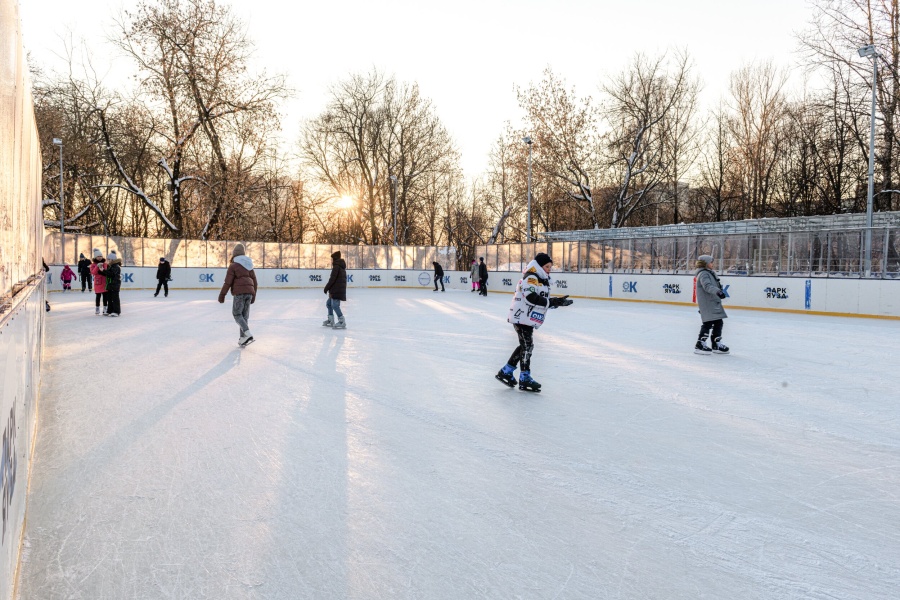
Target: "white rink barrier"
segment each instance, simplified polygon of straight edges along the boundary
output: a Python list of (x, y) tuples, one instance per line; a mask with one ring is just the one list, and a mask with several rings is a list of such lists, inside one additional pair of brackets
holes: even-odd
[[(719, 275), (728, 297), (724, 302), (726, 308), (737, 308), (855, 316), (900, 318), (900, 281), (793, 277), (752, 277)], [(625, 301), (636, 301), (692, 305), (694, 275), (590, 274), (553, 272), (553, 295), (569, 294), (573, 297)], [(390, 288), (433, 289), (433, 272), (409, 270), (347, 270), (348, 288)], [(306, 270), (300, 269), (255, 269), (260, 288), (302, 289), (323, 287), (331, 274), (329, 269)], [(173, 268), (170, 289), (219, 289), (224, 281), (226, 268)], [(123, 267), (123, 289), (156, 289), (155, 267)], [(490, 272), (488, 284), (489, 293), (512, 293), (520, 277), (519, 272)], [(454, 289), (471, 289), (468, 272), (445, 271), (444, 286)], [(51, 269), (49, 287), (53, 292), (63, 288), (58, 276), (63, 267), (55, 265)], [(72, 288), (80, 291), (80, 282), (75, 281)]]

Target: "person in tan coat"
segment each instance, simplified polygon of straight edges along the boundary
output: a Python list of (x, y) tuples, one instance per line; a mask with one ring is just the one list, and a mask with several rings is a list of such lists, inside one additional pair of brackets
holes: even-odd
[(246, 255), (244, 245), (239, 243), (234, 248), (230, 265), (227, 271), (225, 280), (218, 297), (218, 303), (224, 303), (226, 294), (230, 290), (233, 297), (232, 315), (240, 328), (239, 346), (244, 347), (255, 341), (249, 330), (249, 317), (250, 305), (255, 302), (258, 285), (252, 260)]

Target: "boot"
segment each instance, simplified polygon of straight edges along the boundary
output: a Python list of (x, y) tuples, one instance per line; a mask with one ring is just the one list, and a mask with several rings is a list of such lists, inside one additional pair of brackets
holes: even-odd
[(541, 392), (541, 384), (539, 383), (530, 376), (530, 372), (524, 371), (520, 373), (519, 384), (519, 389), (524, 391)]
[(712, 353), (712, 349), (706, 345), (707, 338), (703, 337), (696, 342), (694, 350), (695, 354), (708, 356)]
[(95, 315), (100, 315), (100, 307), (96, 307), (95, 310)]
[(339, 317), (337, 322), (334, 324), (333, 328), (336, 329), (346, 329), (346, 326), (345, 321), (343, 316)]
[(333, 316), (329, 315), (326, 320), (322, 322), (322, 325), (328, 327), (334, 327), (334, 323)]
[(507, 364), (495, 375), (495, 378), (510, 387), (514, 387), (516, 384), (516, 380), (514, 374), (515, 369)]
[(711, 352), (715, 354), (729, 354), (730, 352), (729, 347), (721, 342), (721, 337), (714, 339)]

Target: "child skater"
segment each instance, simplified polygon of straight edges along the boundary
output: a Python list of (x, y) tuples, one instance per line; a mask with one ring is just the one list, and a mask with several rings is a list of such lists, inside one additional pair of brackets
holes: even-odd
[[(729, 349), (722, 341), (723, 319), (728, 317), (722, 306), (722, 299), (727, 297), (718, 278), (713, 270), (714, 260), (711, 255), (700, 255), (696, 263), (697, 270), (695, 279), (696, 297), (702, 322), (698, 339), (696, 343), (694, 352), (699, 355), (722, 354), (729, 354)], [(705, 343), (709, 338), (712, 342), (711, 347)]]
[(95, 293), (95, 315), (101, 315), (100, 305), (102, 300), (103, 311), (102, 314), (107, 315), (108, 304), (106, 282), (106, 277), (101, 273), (101, 269), (104, 265), (105, 259), (99, 249), (93, 249), (92, 265), (88, 268), (93, 278), (93, 289)]
[(533, 349), (533, 332), (543, 324), (547, 309), (570, 305), (574, 303), (566, 296), (550, 298), (550, 271), (552, 267), (552, 259), (545, 253), (538, 253), (525, 269), (522, 279), (518, 282), (508, 317), (508, 322), (512, 324), (518, 336), (519, 344), (508, 361), (497, 374), (496, 378), (510, 387), (514, 386), (516, 381), (514, 373), (518, 364), (521, 368), (519, 383), (519, 390), (541, 392), (541, 385), (530, 376), (530, 360)]
[(234, 247), (230, 266), (227, 271), (225, 280), (218, 297), (218, 303), (224, 303), (227, 291), (231, 291), (233, 298), (232, 315), (240, 329), (239, 346), (245, 347), (255, 341), (249, 330), (249, 321), (250, 307), (255, 301), (258, 286), (252, 259), (245, 254), (244, 244), (239, 243)]
[(60, 279), (62, 282), (63, 287), (63, 291), (71, 290), (71, 282), (77, 278), (75, 272), (66, 264), (60, 275)]

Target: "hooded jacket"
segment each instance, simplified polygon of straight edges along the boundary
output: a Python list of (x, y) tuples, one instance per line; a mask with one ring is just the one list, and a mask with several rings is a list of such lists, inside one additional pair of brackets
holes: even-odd
[(433, 264), (435, 272), (435, 276), (438, 277), (443, 277), (444, 273), (442, 268), (440, 264), (437, 262), (433, 262)]
[(226, 274), (225, 280), (219, 295), (219, 302), (223, 302), (227, 292), (230, 290), (233, 296), (244, 294), (252, 294), (251, 303), (255, 302), (258, 285), (251, 257), (243, 255), (234, 256)]
[(543, 324), (549, 303), (550, 289), (550, 275), (533, 259), (527, 266), (517, 286), (508, 316), (508, 323), (531, 326), (537, 329)]
[(156, 278), (157, 280), (168, 281), (171, 274), (171, 264), (166, 260), (162, 260), (157, 269)]
[(71, 269), (68, 265), (65, 265), (60, 275), (61, 281), (66, 282), (70, 282), (78, 277), (76, 275)]
[(94, 292), (99, 294), (107, 292), (107, 280), (101, 269), (104, 265), (103, 263), (104, 259), (102, 257), (94, 258), (94, 262), (90, 266), (89, 270), (93, 277), (93, 286)]
[(473, 282), (477, 282), (479, 278), (479, 266), (477, 262), (473, 261), (471, 266), (470, 273), (470, 277)]
[(723, 289), (719, 280), (713, 271), (707, 268), (699, 268), (696, 273), (696, 294), (701, 320), (704, 322), (727, 318), (727, 315), (722, 305), (722, 300), (718, 297), (717, 293)]
[(91, 275), (90, 271), (91, 261), (82, 254), (77, 266), (79, 274), (86, 277)]
[(329, 280), (324, 289), (329, 295), (334, 300), (346, 301), (346, 262), (340, 257), (333, 257), (333, 265)]
[[(105, 277), (105, 291), (115, 292), (119, 292), (121, 287), (121, 266), (122, 260), (119, 258), (114, 258), (108, 261), (105, 266), (100, 266), (100, 271)], [(95, 283), (95, 290), (97, 286)]]

